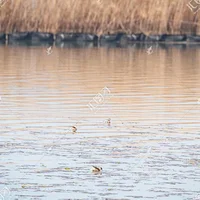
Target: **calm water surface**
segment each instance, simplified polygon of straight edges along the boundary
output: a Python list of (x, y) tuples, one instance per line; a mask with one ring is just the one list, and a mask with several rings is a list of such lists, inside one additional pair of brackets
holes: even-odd
[[(124, 199), (193, 200), (200, 199), (200, 155), (200, 48), (180, 48), (174, 47), (164, 48), (153, 46), (153, 53), (148, 56), (146, 47), (137, 48), (133, 46), (128, 48), (54, 48), (49, 56), (46, 51), (46, 47), (30, 47), (0, 46), (0, 53), (0, 189), (9, 188), (10, 194), (3, 194), (5, 199), (33, 200), (96, 199)], [(102, 166), (103, 170), (101, 174), (95, 174), (91, 172), (92, 165)], [(92, 111), (88, 106), (88, 102), (93, 102), (95, 97), (102, 102), (95, 104), (96, 109)], [(102, 99), (96, 97), (106, 87), (110, 93)], [(71, 127), (77, 126), (77, 133), (73, 134)], [(110, 117), (111, 124), (107, 123)]]

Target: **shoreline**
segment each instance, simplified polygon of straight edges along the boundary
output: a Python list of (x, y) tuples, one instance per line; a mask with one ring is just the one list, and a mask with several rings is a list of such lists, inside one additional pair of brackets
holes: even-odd
[(0, 33), (0, 41), (3, 42), (13, 43), (14, 42), (37, 42), (42, 43), (46, 42), (53, 43), (71, 42), (75, 42), (102, 43), (120, 43), (124, 44), (129, 43), (134, 43), (138, 42), (143, 43), (195, 43), (200, 43), (200, 35), (193, 35), (179, 34), (181, 35), (176, 34), (146, 35), (144, 33), (128, 34), (123, 33), (109, 34), (102, 35), (98, 37), (97, 35), (88, 33), (59, 33), (55, 34), (46, 32), (17, 32), (15, 33), (10, 33), (8, 34), (4, 33)]

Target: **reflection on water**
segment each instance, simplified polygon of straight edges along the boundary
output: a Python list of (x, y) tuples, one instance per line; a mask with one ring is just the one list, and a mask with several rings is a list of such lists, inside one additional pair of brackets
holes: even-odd
[[(60, 48), (53, 47), (51, 54), (47, 55), (47, 47), (23, 47), (9, 46), (0, 48), (0, 122), (1, 128), (0, 151), (1, 155), (0, 174), (0, 188), (9, 187), (12, 199), (106, 199), (173, 199), (177, 200), (194, 199), (199, 195), (200, 169), (200, 111), (200, 105), (198, 101), (200, 97), (200, 69), (199, 65), (200, 57), (200, 48), (179, 48), (171, 46), (164, 48), (153, 45), (151, 54), (146, 53), (149, 46), (140, 47), (136, 45), (125, 48)], [(90, 170), (93, 165), (101, 166), (103, 170), (102, 174), (92, 174)], [(104, 98), (99, 94), (105, 86), (110, 90), (109, 98)], [(95, 100), (98, 105), (98, 109), (94, 111), (88, 107), (88, 103)], [(73, 133), (71, 126), (77, 127), (77, 133)]]

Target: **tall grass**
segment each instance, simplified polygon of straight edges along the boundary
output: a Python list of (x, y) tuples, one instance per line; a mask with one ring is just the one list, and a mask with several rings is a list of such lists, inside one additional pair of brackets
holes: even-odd
[(187, 6), (188, 0), (47, 0), (43, 1), (39, 0), (7, 0), (6, 4), (0, 8), (0, 32), (5, 32), (7, 33), (19, 31), (36, 31), (57, 33), (58, 32), (77, 32), (94, 33), (98, 35), (110, 32), (111, 33), (119, 32), (134, 33), (143, 32), (147, 34), (156, 34), (167, 33), (174, 34), (185, 33), (189, 34), (191, 33), (196, 34), (200, 33), (200, 13), (194, 14)]

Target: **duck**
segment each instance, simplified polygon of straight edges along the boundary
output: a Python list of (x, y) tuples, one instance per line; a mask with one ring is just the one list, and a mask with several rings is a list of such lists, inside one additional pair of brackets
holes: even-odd
[(48, 56), (49, 55), (52, 53), (52, 46), (49, 47), (49, 49), (48, 47), (46, 51)]
[(148, 55), (152, 54), (153, 52), (153, 47), (151, 45), (147, 50)]
[(6, 4), (6, 0), (1, 1), (3, 0), (1, 0), (0, 3), (0, 8), (4, 6)]
[(102, 172), (102, 168), (100, 167), (93, 166), (92, 169), (93, 174), (94, 173), (98, 173)]
[(108, 117), (107, 122), (108, 126), (112, 125), (111, 124), (111, 119), (109, 118)]
[(77, 129), (75, 126), (72, 126), (72, 129), (73, 133), (76, 133)]

